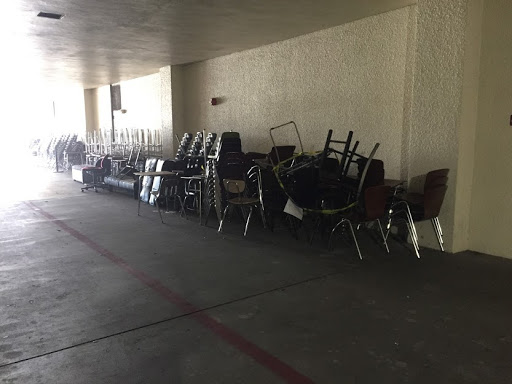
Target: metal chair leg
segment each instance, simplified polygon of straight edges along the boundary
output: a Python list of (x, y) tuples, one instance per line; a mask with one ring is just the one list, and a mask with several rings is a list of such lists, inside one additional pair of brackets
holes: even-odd
[(246, 223), (245, 227), (244, 236), (246, 236), (248, 228), (248, 227), (250, 220), (252, 214), (253, 208), (251, 205), (250, 207)]
[(222, 218), (219, 225), (218, 232), (222, 232), (222, 229), (223, 223), (225, 219), (228, 209), (230, 205), (228, 204), (227, 204), (224, 210)]
[(419, 249), (419, 245), (417, 242), (416, 238), (413, 236), (411, 228), (411, 224), (408, 222), (406, 222), (406, 223), (410, 237), (411, 237), (411, 241), (415, 250), (416, 255), (418, 259), (420, 258)]
[(339, 226), (348, 223), (352, 237), (356, 246), (356, 247), (360, 260), (362, 260), (362, 257), (357, 239), (351, 223), (348, 219), (345, 218), (338, 222), (332, 230), (329, 238), (328, 245), (328, 249), (333, 249), (331, 248), (332, 242), (332, 238), (335, 232)]
[(442, 229), (439, 221), (438, 217), (436, 217), (433, 219), (436, 226), (440, 235), (440, 239), (442, 244), (444, 244), (443, 237)]
[(442, 237), (437, 226), (437, 224), (434, 219), (431, 219), (431, 222), (433, 226), (434, 231), (436, 235), (441, 251), (445, 252), (444, 251), (443, 242)]
[(436, 222), (438, 226), (441, 237), (443, 236), (443, 234), (439, 219), (440, 218), (436, 217), (434, 219)]
[(265, 213), (265, 209), (264, 211), (263, 205), (260, 205), (260, 213), (262, 218), (263, 228), (266, 229), (267, 227)]
[(315, 221), (309, 241), (310, 245), (313, 243), (314, 237), (316, 232), (320, 226), (321, 222), (321, 218), (319, 216)]
[(378, 226), (383, 240), (383, 242), (385, 246), (387, 253), (390, 253), (387, 242), (386, 237), (384, 235), (383, 229), (381, 224), (380, 219), (377, 219)]
[(354, 232), (353, 227), (350, 221), (351, 220), (346, 220), (350, 229), (354, 242), (356, 246), (356, 247), (360, 260), (363, 260), (358, 243), (357, 239)]
[(188, 217), (186, 211), (186, 206), (187, 200), (190, 196), (189, 197), (188, 195), (184, 197), (182, 201), (180, 196), (180, 199), (179, 197), (181, 208), (180, 217), (184, 216), (186, 220), (187, 219), (188, 221)]
[(158, 198), (155, 198), (155, 204), (157, 207), (160, 217), (162, 223), (164, 223), (163, 218), (160, 207), (158, 202)]
[(329, 237), (328, 244), (328, 249), (330, 250), (334, 249), (332, 247), (332, 238), (335, 232), (339, 226), (343, 224), (346, 220), (347, 219), (342, 219), (341, 221), (337, 223), (331, 231), (331, 233)]

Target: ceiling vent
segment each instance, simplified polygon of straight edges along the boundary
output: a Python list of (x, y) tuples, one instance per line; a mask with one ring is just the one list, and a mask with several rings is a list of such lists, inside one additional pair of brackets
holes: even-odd
[(53, 13), (45, 12), (39, 12), (37, 16), (39, 17), (53, 19), (59, 20), (63, 18), (64, 15), (62, 14)]

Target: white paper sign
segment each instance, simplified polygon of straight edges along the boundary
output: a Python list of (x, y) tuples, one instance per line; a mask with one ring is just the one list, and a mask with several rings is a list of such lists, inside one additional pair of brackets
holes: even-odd
[(303, 209), (295, 204), (291, 199), (288, 199), (288, 200), (284, 208), (284, 212), (293, 216), (301, 220), (303, 219)]

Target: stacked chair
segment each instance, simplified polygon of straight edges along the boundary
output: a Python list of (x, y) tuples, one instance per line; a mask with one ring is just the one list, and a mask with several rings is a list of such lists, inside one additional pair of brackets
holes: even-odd
[(349, 194), (358, 204), (346, 211), (339, 214), (340, 220), (336, 223), (331, 231), (328, 244), (329, 249), (332, 249), (333, 236), (339, 228), (348, 229), (357, 250), (358, 255), (361, 260), (363, 259), (360, 249), (353, 227), (356, 224), (358, 228), (361, 226), (366, 226), (374, 223), (378, 226), (379, 234), (382, 238), (383, 245), (389, 254), (389, 249), (387, 243), (387, 239), (383, 231), (381, 220), (386, 216), (387, 210), (387, 203), (390, 193), (391, 188), (384, 185), (384, 169), (382, 160), (366, 158), (357, 154), (358, 159), (353, 161), (357, 166), (358, 171), (356, 179), (347, 179)]
[(189, 133), (185, 133), (179, 145), (175, 158), (177, 160), (182, 160), (185, 156), (187, 152), (191, 142), (192, 138), (192, 134)]
[(203, 133), (201, 132), (197, 132), (195, 137), (188, 149), (186, 153), (189, 156), (199, 156), (203, 146)]
[(205, 225), (207, 224), (212, 206), (217, 212), (217, 217), (221, 220), (227, 197), (225, 187), (222, 181), (224, 179), (244, 179), (243, 175), (249, 168), (245, 154), (242, 151), (240, 136), (238, 132), (224, 132), (219, 139), (215, 148), (211, 147), (209, 154), (209, 161), (206, 169), (207, 173), (206, 186), (207, 184), (206, 197), (207, 197), (205, 214), (206, 218)]
[(215, 133), (208, 133), (204, 145), (201, 149), (199, 153), (200, 156), (209, 156), (212, 149), (217, 136), (217, 134)]
[[(367, 188), (383, 184), (384, 178), (384, 173), (382, 161), (373, 159), (380, 143), (375, 144), (369, 155), (365, 156), (356, 152), (359, 145), (358, 141), (352, 142), (353, 132), (349, 131), (346, 140), (333, 140), (332, 135), (332, 130), (329, 130), (319, 161), (319, 171), (315, 205), (318, 211), (313, 214), (316, 216), (310, 238), (310, 243), (312, 243), (316, 232), (321, 228), (333, 227), (330, 238), (331, 239), (336, 229), (340, 227), (344, 229), (351, 226), (348, 216), (354, 216), (354, 212), (358, 210), (365, 205), (365, 197), (364, 192)], [(357, 218), (366, 217), (364, 211), (358, 211)], [(342, 218), (333, 226), (332, 222), (337, 216)], [(337, 214), (332, 214), (333, 211), (342, 210)], [(361, 256), (358, 248), (359, 257)]]
[(386, 237), (388, 236), (391, 226), (395, 226), (401, 224), (405, 224), (409, 234), (417, 256), (420, 259), (418, 237), (414, 223), (420, 221), (430, 220), (437, 238), (440, 249), (444, 252), (443, 241), (443, 234), (439, 219), (438, 217), (446, 194), (449, 169), (439, 169), (427, 173), (422, 194), (416, 193), (407, 193), (395, 196), (389, 208), (389, 218)]

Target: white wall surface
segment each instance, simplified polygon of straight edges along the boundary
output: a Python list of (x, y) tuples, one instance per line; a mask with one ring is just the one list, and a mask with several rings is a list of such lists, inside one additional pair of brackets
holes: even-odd
[(489, 0), (484, 3), (480, 72), (478, 119), (475, 152), (475, 168), (471, 209), (471, 218), (470, 237), (471, 249), (482, 252), (512, 258), (512, 241), (510, 240), (512, 224), (512, 128), (509, 123), (512, 112), (512, 23), (510, 19), (512, 12), (512, 2), (508, 0)]
[(92, 132), (98, 129), (99, 125), (98, 106), (98, 89), (84, 89), (84, 101), (86, 120), (86, 132)]
[(121, 91), (121, 107), (127, 110), (126, 114), (116, 114), (116, 128), (133, 128), (157, 130), (161, 130), (161, 94), (160, 73), (150, 75), (120, 83)]
[[(185, 125), (187, 131), (194, 132), (205, 129), (217, 133), (230, 130), (241, 132), (243, 151), (268, 152), (272, 145), (268, 131), (270, 127), (293, 120), (298, 124), (305, 150), (321, 150), (329, 129), (334, 129), (334, 138), (344, 139), (349, 130), (353, 130), (363, 152), (368, 153), (376, 142), (382, 143), (376, 156), (384, 160), (387, 177), (400, 177), (408, 30), (412, 6), (248, 51), (185, 66), (184, 71)], [(208, 104), (211, 97), (221, 98), (221, 103), (215, 107)]]
[[(120, 83), (121, 93), (121, 107), (127, 111), (125, 114), (117, 111), (114, 112), (116, 128), (131, 128), (161, 130), (161, 94), (160, 73), (154, 74), (126, 81)], [(111, 111), (110, 86), (104, 86), (97, 89), (97, 105), (99, 128), (104, 129), (112, 129)]]

